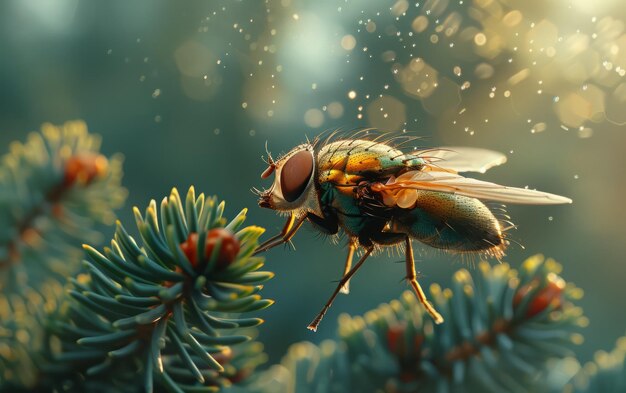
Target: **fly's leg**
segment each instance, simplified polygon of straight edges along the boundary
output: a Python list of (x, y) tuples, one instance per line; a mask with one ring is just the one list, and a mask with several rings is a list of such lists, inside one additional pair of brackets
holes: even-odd
[[(275, 246), (274, 244), (280, 241), (288, 234), (292, 227), (295, 220), (295, 217), (292, 213), (287, 220), (280, 233), (272, 237), (258, 246), (253, 255), (266, 251)], [(280, 244), (282, 243), (277, 243)]]
[[(350, 240), (348, 248), (348, 254), (345, 263), (344, 271), (343, 275), (345, 276), (350, 272), (352, 265), (353, 257), (357, 246), (355, 241), (354, 240)], [(345, 283), (341, 288), (340, 292), (344, 294), (349, 294), (349, 280), (345, 282)]]
[(303, 224), (307, 216), (303, 216), (297, 219), (292, 213), (288, 219), (280, 233), (278, 235), (274, 236), (261, 244), (257, 248), (252, 255), (255, 255), (287, 242), (289, 242), (291, 239)]
[(325, 305), (312, 322), (307, 327), (309, 330), (316, 331), (319, 324), (326, 313), (331, 306), (334, 300), (343, 287), (358, 270), (369, 256), (372, 252), (374, 248), (371, 246), (365, 249), (366, 250), (355, 266), (346, 274), (343, 277), (338, 284), (338, 285), (329, 299)]
[(436, 324), (444, 323), (443, 317), (441, 316), (427, 299), (426, 296), (417, 280), (413, 252), (410, 238), (407, 235), (406, 240), (406, 248), (405, 252), (406, 260), (406, 271), (407, 275), (406, 278), (410, 283), (418, 299), (422, 304), (426, 310), (431, 316)]

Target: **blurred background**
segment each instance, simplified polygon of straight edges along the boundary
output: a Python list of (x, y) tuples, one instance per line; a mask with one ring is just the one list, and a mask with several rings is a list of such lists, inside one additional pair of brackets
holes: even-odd
[[(512, 186), (527, 186), (573, 198), (573, 206), (509, 206), (509, 212), (518, 227), (510, 237), (525, 246), (512, 245), (505, 260), (517, 268), (526, 257), (540, 252), (564, 264), (563, 277), (586, 290), (581, 304), (590, 320), (578, 357), (585, 362), (598, 349), (610, 349), (626, 329), (625, 286), (626, 162), (626, 5), (620, 0), (544, 0), (308, 1), (286, 0), (246, 1), (142, 1), (16, 0), (0, 2), (0, 145), (5, 153), (11, 140), (22, 140), (45, 121), (59, 124), (72, 119), (85, 119), (91, 130), (104, 136), (103, 152), (125, 154), (125, 185), (131, 194), (127, 205), (118, 215), (132, 229), (131, 206), (145, 207), (151, 198), (161, 199), (174, 185), (184, 191), (190, 185), (228, 201), (227, 212), (231, 218), (243, 207), (250, 207), (249, 222), (268, 228), (268, 236), (279, 230), (283, 221), (271, 211), (258, 208), (250, 187), (270, 187), (260, 179), (266, 142), (275, 156), (326, 130), (369, 127), (424, 136), (418, 146), (463, 145), (494, 149), (507, 153), (510, 162), (479, 177)], [(316, 342), (334, 335), (339, 313), (359, 314), (394, 298), (407, 288), (400, 256), (383, 254), (369, 260), (353, 281), (350, 296), (339, 297), (316, 334), (305, 328), (330, 294), (343, 269), (346, 247), (326, 241), (306, 226), (293, 240), (297, 250), (275, 249), (267, 253), (267, 267), (277, 276), (265, 286), (265, 296), (277, 301), (265, 314), (260, 336), (273, 363), (278, 361), (290, 343), (304, 339)], [(453, 272), (464, 266), (459, 258), (420, 247), (418, 265), (424, 286), (435, 282), (447, 287)]]

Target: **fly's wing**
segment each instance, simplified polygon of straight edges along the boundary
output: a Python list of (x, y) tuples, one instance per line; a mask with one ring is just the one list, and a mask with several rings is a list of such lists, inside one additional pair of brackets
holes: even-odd
[(484, 173), (489, 169), (495, 166), (503, 164), (508, 160), (504, 154), (490, 150), (470, 147), (444, 147), (423, 152), (419, 157), (426, 160), (430, 165), (458, 172), (477, 172)]
[(447, 171), (427, 170), (425, 171), (410, 171), (396, 178), (390, 179), (386, 184), (380, 183), (372, 185), (372, 190), (381, 193), (384, 203), (389, 207), (394, 205), (405, 208), (414, 207), (418, 197), (418, 190), (434, 191), (461, 195), (478, 199), (496, 201), (507, 203), (544, 205), (555, 204), (572, 203), (571, 199), (557, 195), (534, 190), (504, 186), (493, 183), (465, 177)]

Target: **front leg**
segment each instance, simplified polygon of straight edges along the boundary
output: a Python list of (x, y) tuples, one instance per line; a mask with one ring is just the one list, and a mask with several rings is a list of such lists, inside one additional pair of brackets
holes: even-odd
[(346, 274), (343, 277), (339, 282), (337, 286), (331, 296), (322, 309), (311, 323), (307, 327), (309, 330), (316, 331), (322, 319), (326, 313), (333, 303), (335, 298), (344, 286), (350, 279), (359, 269), (374, 250), (374, 247), (366, 247), (364, 253), (359, 260), (355, 266)]
[[(326, 218), (321, 218), (313, 214), (309, 213), (307, 217), (316, 228), (322, 232), (329, 235), (335, 235), (339, 229), (337, 216), (328, 212), (325, 214)], [(344, 276), (348, 274), (351, 269), (354, 253), (358, 245), (356, 238), (350, 238), (348, 246), (348, 253), (344, 267)], [(339, 291), (344, 294), (349, 294), (349, 279)]]
[[(355, 238), (351, 238), (349, 241), (348, 250), (348, 254), (345, 262), (344, 269), (344, 276), (346, 276), (351, 270), (354, 253), (357, 247), (357, 242)], [(349, 279), (339, 291), (344, 294), (349, 294)]]
[(318, 229), (327, 234), (333, 235), (338, 232), (338, 221), (331, 216), (328, 218), (322, 218), (309, 212), (308, 213), (297, 218), (294, 214), (290, 214), (288, 219), (280, 233), (276, 235), (259, 245), (253, 254), (255, 255), (268, 250), (282, 244), (289, 242), (300, 228), (306, 219), (313, 223)]
[(291, 239), (300, 228), (304, 222), (307, 216), (304, 215), (296, 219), (296, 216), (291, 213), (288, 219), (280, 233), (267, 240), (257, 247), (257, 248), (252, 255), (256, 255), (260, 253), (290, 241)]

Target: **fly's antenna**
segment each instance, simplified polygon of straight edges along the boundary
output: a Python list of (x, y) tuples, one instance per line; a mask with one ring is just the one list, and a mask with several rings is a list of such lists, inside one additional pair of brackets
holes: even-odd
[(264, 161), (270, 166), (275, 166), (275, 162), (268, 148), (268, 141), (266, 141), (265, 144), (265, 148), (267, 156), (267, 160)]
[(267, 157), (268, 158), (263, 160), (268, 164), (268, 168), (261, 174), (261, 178), (264, 179), (268, 177), (275, 171), (276, 167), (275, 161), (274, 160), (268, 148), (268, 143), (266, 140), (265, 146)]

